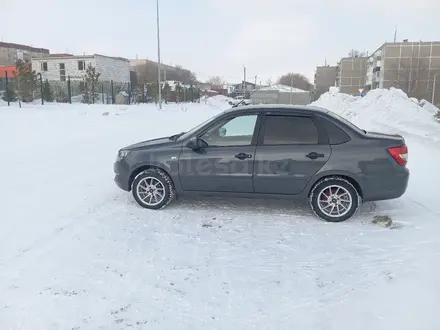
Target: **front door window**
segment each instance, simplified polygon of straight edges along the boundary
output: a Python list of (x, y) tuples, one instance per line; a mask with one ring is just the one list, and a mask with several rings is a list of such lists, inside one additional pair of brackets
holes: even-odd
[(208, 147), (242, 146), (251, 145), (257, 119), (258, 115), (247, 115), (245, 116), (240, 116), (225, 120), (207, 130), (200, 138), (208, 144)]

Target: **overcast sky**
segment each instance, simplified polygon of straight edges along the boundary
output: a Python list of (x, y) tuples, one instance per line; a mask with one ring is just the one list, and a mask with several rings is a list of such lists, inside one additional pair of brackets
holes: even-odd
[[(329, 64), (334, 64), (352, 48), (372, 52), (385, 41), (392, 41), (395, 27), (397, 26), (397, 40), (407, 39), (411, 41), (428, 41), (440, 39), (440, 0), (379, 0), (359, 1), (337, 0), (264, 0), (160, 0), (161, 53), (163, 63), (178, 64), (195, 72), (201, 81), (218, 74), (231, 83), (241, 81), (245, 65), (250, 82), (258, 74), (257, 81), (275, 80), (285, 72), (301, 72), (312, 80), (317, 65), (323, 65), (326, 59)], [(0, 36), (3, 41), (26, 44), (49, 49), (52, 53), (65, 52), (76, 54), (93, 53), (130, 58), (148, 58), (157, 61), (156, 20), (156, 0), (0, 0), (1, 23)]]

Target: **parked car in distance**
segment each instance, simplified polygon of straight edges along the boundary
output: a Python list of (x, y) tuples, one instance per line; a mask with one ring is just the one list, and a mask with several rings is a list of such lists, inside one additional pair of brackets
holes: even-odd
[(153, 209), (163, 208), (176, 197), (184, 194), (274, 198), (294, 198), (307, 200), (315, 214), (323, 220), (337, 222), (346, 220), (355, 214), (362, 201), (375, 201), (399, 198), (406, 192), (410, 172), (406, 169), (408, 150), (403, 136), (367, 132), (341, 117), (325, 109), (310, 106), (254, 105), (228, 109), (187, 132), (137, 143), (119, 150), (114, 166), (115, 181), (119, 187), (126, 191), (131, 191), (137, 203), (144, 208)]
[(243, 96), (236, 96), (236, 97), (228, 102), (228, 104), (234, 107), (234, 106), (243, 105), (249, 105), (253, 102), (249, 99), (247, 99)]

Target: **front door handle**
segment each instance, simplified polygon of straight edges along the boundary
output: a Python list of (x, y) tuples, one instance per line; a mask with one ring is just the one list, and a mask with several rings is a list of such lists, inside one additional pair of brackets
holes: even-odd
[(235, 154), (235, 158), (237, 158), (241, 160), (248, 159), (248, 158), (252, 158), (252, 155), (244, 153), (240, 153), (236, 155)]
[(323, 158), (325, 156), (324, 154), (320, 154), (315, 152), (312, 152), (310, 153), (305, 156), (311, 159)]

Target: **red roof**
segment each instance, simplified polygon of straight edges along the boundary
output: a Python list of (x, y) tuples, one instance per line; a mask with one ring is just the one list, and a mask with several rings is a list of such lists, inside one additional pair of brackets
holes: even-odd
[(14, 72), (16, 71), (16, 67), (14, 66), (0, 66), (0, 78), (5, 78), (6, 76), (5, 72), (7, 72), (8, 76), (8, 78), (13, 78), (14, 76)]

